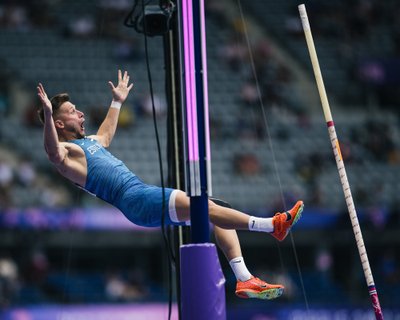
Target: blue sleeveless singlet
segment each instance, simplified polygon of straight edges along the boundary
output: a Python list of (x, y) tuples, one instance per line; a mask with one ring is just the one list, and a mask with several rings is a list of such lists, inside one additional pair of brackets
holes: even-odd
[[(142, 226), (152, 227), (161, 226), (162, 208), (162, 188), (148, 185), (142, 182), (133, 172), (129, 170), (123, 162), (115, 157), (94, 139), (85, 138), (68, 141), (81, 147), (85, 153), (87, 164), (87, 172), (86, 183), (83, 189), (88, 192), (118, 208), (132, 223)], [(168, 212), (169, 206), (169, 200), (173, 189), (165, 188), (165, 224), (184, 225), (184, 223), (177, 223), (172, 221)]]

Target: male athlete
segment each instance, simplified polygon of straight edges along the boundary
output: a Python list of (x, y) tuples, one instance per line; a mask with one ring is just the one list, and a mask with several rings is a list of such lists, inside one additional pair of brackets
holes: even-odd
[[(118, 86), (109, 81), (113, 99), (106, 116), (95, 135), (86, 136), (84, 124), (85, 120), (84, 113), (76, 109), (66, 93), (56, 95), (50, 101), (41, 82), (37, 88), (42, 107), (39, 111), (39, 116), (44, 125), (44, 146), (49, 159), (62, 175), (80, 187), (118, 208), (132, 222), (138, 225), (152, 227), (161, 225), (162, 207), (162, 188), (145, 184), (119, 160), (105, 149), (110, 145), (116, 130), (120, 109), (134, 84), (129, 84), (129, 74), (118, 69)], [(283, 213), (277, 213), (271, 218), (265, 218), (253, 217), (233, 209), (221, 206), (209, 200), (209, 214), (210, 220), (215, 226), (214, 230), (217, 243), (226, 256), (237, 279), (236, 295), (243, 298), (273, 299), (282, 295), (284, 289), (282, 285), (269, 284), (253, 276), (245, 265), (237, 235), (236, 230), (249, 230), (269, 233), (280, 241), (286, 237), (290, 229), (300, 218), (303, 208), (303, 201), (298, 201), (292, 209)], [(183, 191), (165, 188), (165, 207), (167, 212), (165, 222), (171, 225), (182, 225), (190, 220), (190, 198)]]

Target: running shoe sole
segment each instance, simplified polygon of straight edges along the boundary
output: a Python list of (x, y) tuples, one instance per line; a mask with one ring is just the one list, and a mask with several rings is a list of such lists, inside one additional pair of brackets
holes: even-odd
[(290, 228), (294, 226), (298, 221), (301, 218), (304, 206), (304, 203), (302, 203), (298, 210), (293, 222)]
[(275, 299), (279, 297), (283, 294), (284, 290), (284, 288), (272, 288), (261, 291), (258, 291), (250, 289), (237, 290), (235, 293), (239, 297), (247, 299), (248, 298), (253, 298), (265, 300), (270, 300)]

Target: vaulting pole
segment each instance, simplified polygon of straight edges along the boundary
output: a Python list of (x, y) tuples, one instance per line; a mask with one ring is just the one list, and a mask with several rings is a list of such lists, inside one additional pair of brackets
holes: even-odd
[(363, 239), (351, 191), (346, 172), (338, 141), (334, 124), (321, 72), (318, 59), (315, 48), (310, 26), (306, 10), (305, 5), (301, 3), (298, 7), (307, 44), (312, 64), (317, 85), (328, 130), (342, 186), (355, 237), (364, 273), (372, 303), (376, 319), (379, 320), (383, 319), (383, 315), (379, 301), (378, 296)]

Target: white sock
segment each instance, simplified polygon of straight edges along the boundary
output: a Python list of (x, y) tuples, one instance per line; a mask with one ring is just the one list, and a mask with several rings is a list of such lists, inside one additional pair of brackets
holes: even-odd
[(237, 257), (229, 261), (229, 263), (235, 275), (237, 280), (241, 281), (245, 281), (249, 280), (252, 276), (250, 272), (248, 270), (245, 264), (243, 257)]
[(274, 231), (274, 228), (272, 220), (274, 219), (270, 218), (263, 218), (251, 216), (248, 223), (249, 229), (251, 231), (268, 232), (270, 233)]

